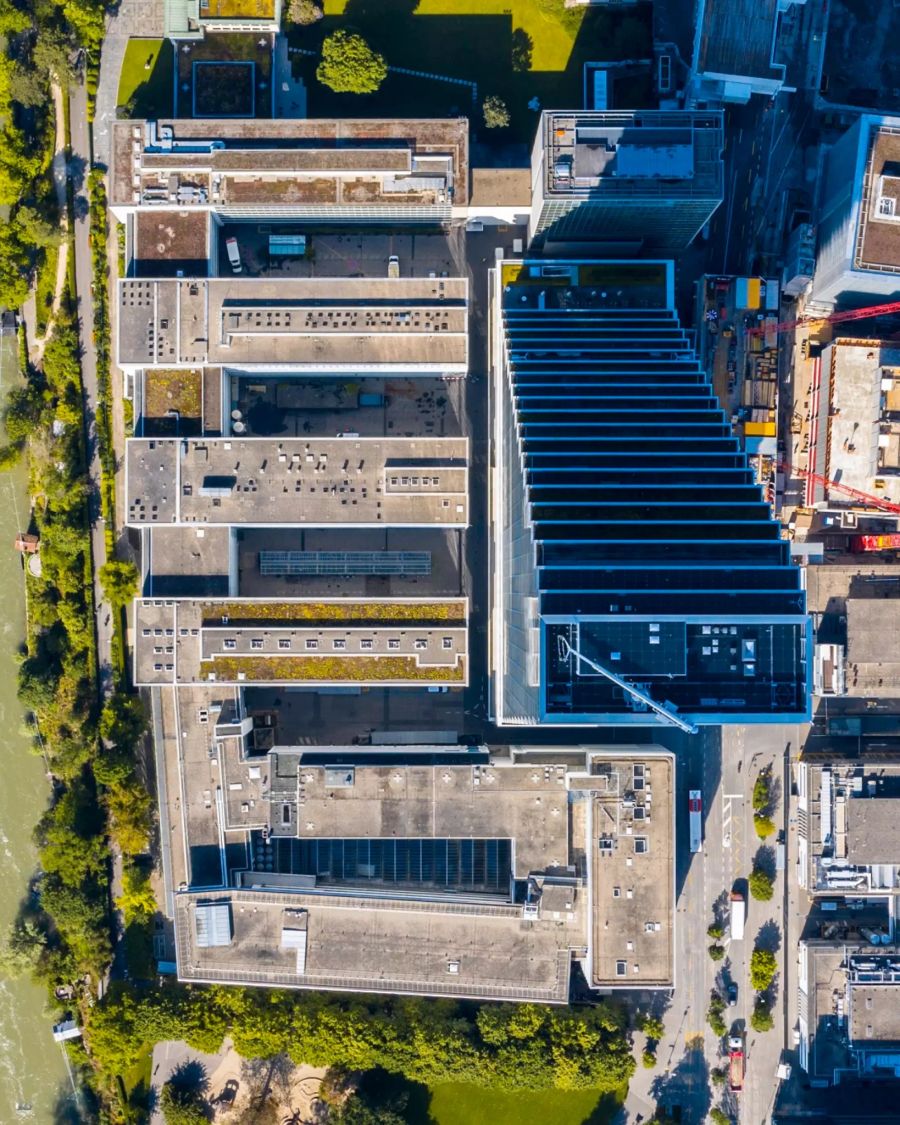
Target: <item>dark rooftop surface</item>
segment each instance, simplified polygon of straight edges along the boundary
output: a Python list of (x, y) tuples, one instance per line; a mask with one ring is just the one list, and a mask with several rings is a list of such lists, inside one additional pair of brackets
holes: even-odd
[(782, 71), (771, 66), (772, 53), (778, 9), (778, 0), (705, 0), (702, 6), (703, 20), (700, 31), (697, 65), (698, 71), (713, 74), (779, 78)]

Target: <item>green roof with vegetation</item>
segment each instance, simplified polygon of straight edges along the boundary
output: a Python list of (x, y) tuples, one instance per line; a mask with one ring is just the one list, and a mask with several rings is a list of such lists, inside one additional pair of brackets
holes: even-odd
[(426, 623), (430, 621), (465, 625), (465, 602), (459, 599), (447, 601), (412, 602), (328, 601), (203, 603), (203, 621), (205, 625), (217, 625), (226, 616), (230, 625), (247, 622), (320, 623), (389, 624), (407, 622)]
[(229, 656), (216, 658), (212, 665), (219, 680), (236, 681), (240, 678), (250, 681), (372, 682), (383, 683), (414, 681), (428, 681), (464, 683), (465, 665), (461, 658), (456, 666), (442, 665), (418, 666), (414, 657), (381, 656), (347, 657), (325, 656)]

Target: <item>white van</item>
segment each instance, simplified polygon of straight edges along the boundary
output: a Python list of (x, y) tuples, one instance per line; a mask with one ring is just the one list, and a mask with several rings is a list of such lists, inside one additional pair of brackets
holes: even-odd
[(242, 272), (242, 266), (239, 248), (236, 238), (231, 237), (227, 239), (225, 244), (228, 258), (234, 273), (238, 274)]
[(388, 278), (400, 278), (400, 270), (399, 257), (396, 255), (391, 255), (388, 260)]

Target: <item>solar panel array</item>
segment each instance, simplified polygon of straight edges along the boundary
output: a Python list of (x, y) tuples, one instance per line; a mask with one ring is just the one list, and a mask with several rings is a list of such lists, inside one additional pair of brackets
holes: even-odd
[(307, 576), (386, 576), (413, 577), (428, 576), (431, 572), (431, 551), (337, 552), (313, 551), (268, 551), (259, 552), (260, 575), (270, 577)]
[(264, 841), (255, 833), (252, 847), (254, 868), (282, 873), (315, 875), (320, 882), (354, 884), (373, 882), (392, 884), (410, 884), (457, 890), (466, 889), (505, 894), (509, 893), (511, 873), (511, 841), (507, 839), (480, 839), (420, 838), (386, 839), (379, 838), (303, 839), (272, 837)]

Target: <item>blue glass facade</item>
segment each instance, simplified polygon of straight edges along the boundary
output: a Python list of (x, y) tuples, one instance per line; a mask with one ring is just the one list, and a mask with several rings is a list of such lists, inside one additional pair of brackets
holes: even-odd
[[(674, 713), (693, 725), (801, 720), (808, 717), (808, 623), (800, 575), (749, 467), (672, 306), (672, 263), (542, 263), (498, 266), (495, 300), (500, 307), (495, 339), (495, 441), (498, 447), (497, 510), (495, 517), (495, 656), (498, 722), (656, 724)], [(661, 706), (655, 712), (639, 694)]]

